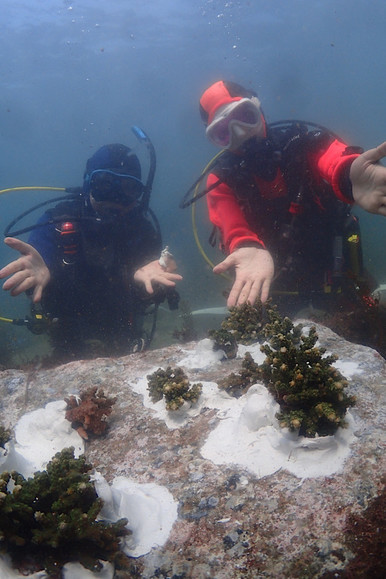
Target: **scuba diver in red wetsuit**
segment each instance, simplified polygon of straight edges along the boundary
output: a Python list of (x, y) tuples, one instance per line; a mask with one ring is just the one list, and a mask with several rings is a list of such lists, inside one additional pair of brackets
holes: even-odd
[[(205, 91), (200, 100), (200, 111), (208, 139), (223, 150), (211, 162), (201, 177), (188, 192), (180, 206), (184, 207), (206, 194), (210, 219), (221, 238), (221, 248), (228, 256), (213, 269), (214, 273), (233, 272), (234, 278), (227, 302), (229, 307), (260, 299), (265, 303), (270, 293), (287, 297), (297, 296), (299, 304), (318, 306), (318, 298), (353, 291), (369, 294), (374, 287), (364, 279), (358, 220), (351, 213), (351, 207), (355, 204), (370, 212), (386, 216), (386, 168), (378, 163), (386, 154), (386, 143), (364, 153), (361, 148), (348, 146), (327, 129), (313, 123), (298, 121), (285, 121), (267, 125), (257, 94), (233, 82), (217, 81)], [(189, 201), (187, 196), (202, 178), (206, 176), (206, 189)]]

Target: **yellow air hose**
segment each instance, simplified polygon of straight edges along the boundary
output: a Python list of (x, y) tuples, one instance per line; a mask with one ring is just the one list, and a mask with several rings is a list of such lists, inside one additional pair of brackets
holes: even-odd
[[(215, 265), (206, 253), (200, 241), (197, 229), (196, 214), (196, 203), (192, 203), (192, 214), (191, 212), (192, 220), (192, 226), (194, 238), (198, 249), (204, 260), (213, 268)], [(223, 154), (222, 150), (213, 157), (205, 167), (201, 174), (204, 175), (208, 171), (210, 166), (214, 164), (214, 163), (221, 154)], [(201, 181), (196, 186), (194, 190), (193, 199), (197, 197)], [(230, 281), (231, 277), (226, 274), (221, 274), (221, 276)]]
[(8, 192), (17, 191), (38, 190), (42, 190), (42, 191), (46, 190), (53, 191), (66, 191), (66, 188), (53, 187), (49, 187), (43, 186), (44, 187), (34, 186), (25, 187), (27, 186), (23, 187), (16, 187), (8, 188), (0, 190), (0, 195)]

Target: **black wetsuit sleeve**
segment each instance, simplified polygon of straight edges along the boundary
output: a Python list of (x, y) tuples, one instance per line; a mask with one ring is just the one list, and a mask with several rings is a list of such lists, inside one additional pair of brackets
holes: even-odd
[(57, 259), (57, 235), (54, 224), (47, 224), (50, 218), (49, 213), (44, 213), (37, 223), (36, 229), (33, 229), (29, 237), (28, 242), (31, 245), (37, 250), (50, 270), (55, 266)]

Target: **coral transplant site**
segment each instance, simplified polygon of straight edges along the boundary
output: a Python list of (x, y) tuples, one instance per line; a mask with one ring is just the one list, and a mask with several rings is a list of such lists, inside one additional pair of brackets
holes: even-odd
[[(259, 304), (231, 308), (218, 330), (213, 330), (181, 359), (164, 356), (165, 363), (126, 381), (133, 395), (142, 401), (142, 412), (151, 408), (152, 418), (139, 417), (137, 444), (146, 451), (146, 442), (151, 436), (150, 420), (162, 421), (181, 443), (188, 426), (194, 428), (195, 421), (206, 421), (211, 427), (208, 436), (199, 435), (201, 461), (209, 461), (213, 465), (231, 465), (235, 470), (234, 481), (242, 480), (242, 471), (257, 482), (284, 470), (301, 479), (331, 476), (340, 471), (349, 454), (353, 438), (353, 420), (349, 412), (358, 402), (350, 390), (350, 382), (336, 366), (337, 357), (319, 344), (316, 327), (294, 323), (269, 303), (264, 308)], [(67, 565), (78, 564), (96, 576), (109, 564), (110, 577), (134, 577), (138, 558), (165, 544), (178, 518), (183, 521), (187, 503), (176, 501), (169, 490), (156, 484), (134, 492), (128, 479), (120, 475), (111, 483), (103, 479), (105, 452), (130, 454), (138, 451), (116, 445), (122, 435), (116, 429), (120, 415), (127, 431), (134, 428), (121, 390), (112, 388), (107, 379), (74, 394), (67, 393), (62, 402), (49, 402), (45, 408), (22, 415), (17, 425), (0, 426), (0, 527), (0, 570), (9, 569), (10, 577), (26, 576), (40, 571), (54, 579), (73, 577)], [(359, 563), (353, 555), (363, 549), (373, 530), (372, 523), (355, 513), (347, 519), (353, 576), (365, 577), (362, 571), (355, 576)], [(63, 437), (55, 452), (37, 462), (24, 453), (21, 440), (24, 427), (29, 445), (41, 439), (55, 429)], [(191, 379), (206, 364), (212, 374), (219, 368), (215, 384)], [(320, 573), (296, 573), (292, 577), (323, 577)], [(155, 491), (153, 506), (140, 507)], [(253, 578), (258, 565), (252, 568), (241, 577)], [(203, 514), (189, 520), (189, 525), (199, 524)], [(154, 570), (145, 577), (170, 576)], [(229, 493), (242, 483), (235, 482), (234, 486), (222, 486)], [(379, 560), (382, 548), (372, 541)], [(149, 525), (160, 508), (154, 524), (155, 532)], [(384, 530), (378, 520), (379, 535), (384, 537)], [(174, 442), (168, 454), (181, 447)], [(225, 553), (231, 553), (231, 547), (225, 542)], [(92, 466), (89, 456), (97, 460), (97, 466)], [(211, 497), (214, 508), (220, 499)], [(355, 543), (355, 530), (362, 532)], [(42, 413), (55, 412), (45, 419)], [(192, 480), (183, 483), (188, 490)]]

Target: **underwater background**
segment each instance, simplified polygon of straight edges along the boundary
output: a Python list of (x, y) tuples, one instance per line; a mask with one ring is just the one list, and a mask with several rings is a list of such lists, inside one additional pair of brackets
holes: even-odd
[[(137, 124), (150, 136), (157, 153), (157, 168), (151, 204), (161, 223), (164, 241), (175, 256), (184, 280), (178, 287), (182, 300), (191, 310), (226, 305), (222, 294), (229, 282), (212, 274), (210, 265), (200, 255), (193, 235), (191, 210), (178, 208), (180, 200), (217, 150), (206, 141), (198, 110), (198, 99), (210, 83), (223, 78), (257, 90), (268, 122), (292, 118), (321, 123), (340, 135), (348, 143), (370, 148), (386, 140), (384, 97), (386, 92), (384, 24), (386, 20), (386, 3), (382, 0), (249, 0), (227, 1), (218, 0), (1, 0), (0, 189), (30, 186), (71, 187), (81, 185), (86, 161), (102, 144), (120, 142), (135, 147), (146, 171), (147, 156), (136, 141), (130, 127)], [(355, 210), (361, 221), (365, 265), (380, 283), (386, 283), (386, 219)], [(0, 351), (22, 363), (45, 351), (45, 338), (0, 321)], [(33, 205), (55, 196), (55, 192), (31, 191), (11, 191), (0, 195), (1, 234), (12, 219)], [(12, 298), (0, 291), (0, 316), (11, 319), (28, 315), (27, 297)], [(196, 206), (197, 232), (202, 245), (216, 264), (222, 255), (209, 249), (207, 241), (211, 231), (205, 211), (205, 200)], [(158, 344), (167, 341), (179, 316), (162, 310), (158, 326)], [(0, 244), (0, 265), (10, 262), (17, 254)], [(39, 211), (20, 224), (27, 225), (38, 219)]]

